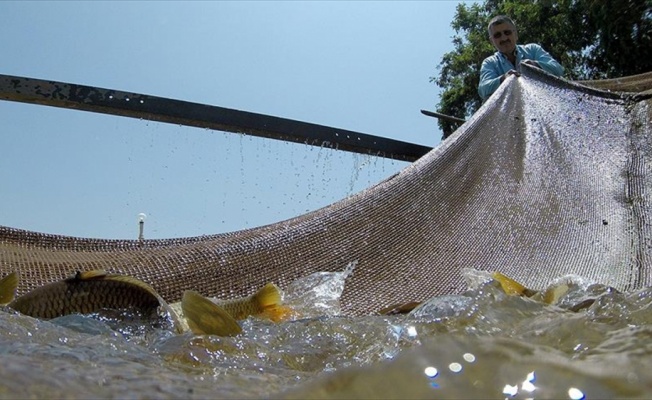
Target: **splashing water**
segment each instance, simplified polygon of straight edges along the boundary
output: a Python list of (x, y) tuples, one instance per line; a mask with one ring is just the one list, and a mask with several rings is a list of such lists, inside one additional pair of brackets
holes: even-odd
[(242, 321), (243, 333), (235, 337), (184, 334), (178, 336), (168, 329), (138, 326), (137, 321), (119, 329), (98, 318), (75, 315), (42, 322), (7, 310), (0, 312), (0, 355), (0, 398), (258, 398), (263, 397), (302, 398), (551, 398), (570, 399), (627, 397), (646, 398), (652, 387), (652, 288), (625, 293), (573, 276), (561, 277), (550, 284), (552, 288), (564, 285), (566, 291), (551, 304), (531, 298), (509, 295), (484, 271), (464, 270), (469, 287), (465, 293), (436, 297), (423, 303), (408, 315), (349, 317), (340, 316), (339, 301), (346, 279), (356, 266), (354, 262), (342, 272), (312, 274), (286, 287), (284, 301), (296, 310), (301, 319), (276, 324), (252, 317)]

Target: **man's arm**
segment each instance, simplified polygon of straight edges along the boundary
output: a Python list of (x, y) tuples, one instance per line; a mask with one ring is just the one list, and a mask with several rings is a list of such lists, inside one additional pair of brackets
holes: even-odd
[(482, 99), (483, 102), (498, 88), (501, 82), (502, 74), (494, 61), (488, 58), (483, 61), (481, 67), (480, 76), (480, 80), (478, 88), (478, 93)]
[(529, 58), (537, 63), (540, 68), (549, 73), (556, 76), (560, 76), (563, 74), (564, 70), (560, 63), (555, 60), (552, 56), (539, 45), (535, 44), (530, 44), (529, 49), (531, 53)]

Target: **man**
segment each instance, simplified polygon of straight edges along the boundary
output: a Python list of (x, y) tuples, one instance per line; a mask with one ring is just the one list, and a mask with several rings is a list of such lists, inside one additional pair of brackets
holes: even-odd
[(561, 76), (564, 68), (538, 44), (517, 45), (518, 35), (514, 22), (506, 16), (501, 15), (493, 18), (488, 24), (489, 40), (498, 51), (484, 60), (481, 66), (480, 77), (478, 92), (484, 102), (499, 86), (509, 75), (520, 76), (520, 62), (540, 68), (547, 72), (556, 76)]

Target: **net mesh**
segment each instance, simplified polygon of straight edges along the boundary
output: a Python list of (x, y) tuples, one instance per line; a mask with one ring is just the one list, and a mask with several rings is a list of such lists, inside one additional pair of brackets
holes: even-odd
[(466, 268), (500, 271), (536, 289), (563, 274), (578, 274), (624, 290), (650, 285), (652, 242), (651, 219), (652, 155), (650, 91), (652, 87), (652, 73), (622, 79), (572, 83), (525, 66), (521, 78), (510, 77), (474, 116), (438, 147), (391, 178), (329, 206), (276, 224), (225, 234), (165, 240), (109, 240), (69, 237), (0, 226), (0, 277), (14, 270), (21, 274), (19, 294), (67, 277), (78, 270), (100, 269), (134, 276), (150, 283), (167, 301), (178, 301), (186, 289), (226, 299), (250, 294), (270, 281), (283, 287), (296, 279), (318, 271), (341, 271), (349, 262), (358, 261), (341, 298), (344, 314), (365, 316), (389, 305), (457, 292), (466, 288), (460, 270)]

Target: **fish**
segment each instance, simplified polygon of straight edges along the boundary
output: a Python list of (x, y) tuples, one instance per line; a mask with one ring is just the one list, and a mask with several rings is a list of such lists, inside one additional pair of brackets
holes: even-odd
[(234, 317), (225, 310), (207, 298), (192, 290), (188, 290), (184, 292), (181, 304), (183, 315), (189, 329), (195, 334), (208, 334), (222, 336), (234, 336), (242, 332), (242, 329)]
[(18, 274), (13, 273), (0, 280), (0, 305), (5, 304), (10, 308), (25, 315), (41, 319), (51, 319), (71, 314), (89, 314), (98, 313), (108, 310), (131, 310), (147, 317), (160, 317), (163, 310), (172, 321), (174, 330), (178, 333), (212, 334), (222, 336), (233, 336), (241, 333), (242, 329), (237, 321), (252, 316), (256, 316), (278, 322), (289, 318), (293, 313), (289, 307), (282, 305), (282, 292), (273, 282), (266, 285), (251, 296), (229, 300), (212, 300), (192, 290), (185, 291), (181, 302), (169, 304), (148, 284), (131, 276), (107, 273), (103, 270), (77, 271), (69, 278), (42, 286), (14, 299), (18, 280)]
[(286, 316), (287, 309), (281, 306), (282, 298), (282, 294), (278, 286), (272, 283), (269, 283), (251, 296), (229, 300), (220, 300), (216, 303), (237, 320), (241, 320), (246, 318), (251, 315), (262, 316), (276, 322), (283, 320)]
[(181, 332), (180, 324), (176, 315), (162, 297), (148, 284), (130, 276), (115, 274), (110, 274), (102, 270), (78, 271), (75, 275), (61, 281), (44, 285), (21, 296), (8, 303), (8, 307), (25, 315), (41, 319), (50, 319), (71, 314), (92, 314), (108, 309), (118, 310), (127, 309), (140, 313), (144, 316), (159, 318), (161, 310), (166, 311), (172, 321), (175, 330)]
[(10, 303), (14, 300), (19, 280), (19, 276), (17, 272), (12, 272), (0, 280), (0, 305), (6, 305)]
[[(538, 292), (534, 290), (528, 288), (511, 278), (499, 272), (495, 271), (491, 273), (492, 278), (499, 283), (505, 293), (509, 295), (513, 295), (531, 297), (535, 296)], [(552, 303), (553, 299), (547, 302), (548, 304)]]
[(183, 330), (189, 330), (196, 334), (212, 334), (222, 336), (234, 336), (241, 332), (241, 328), (237, 321), (252, 316), (268, 319), (274, 322), (279, 322), (289, 319), (293, 314), (292, 309), (282, 304), (282, 294), (278, 286), (272, 283), (268, 283), (251, 296), (229, 300), (212, 300), (192, 290), (185, 291), (181, 302), (171, 304), (171, 308), (179, 315)]
[[(567, 283), (563, 282), (559, 282), (548, 287), (543, 291), (532, 290), (526, 287), (512, 279), (498, 272), (493, 272), (492, 276), (501, 286), (507, 294), (512, 295), (524, 296), (549, 305), (558, 303), (562, 297), (571, 290), (571, 286)], [(569, 311), (578, 312), (589, 307), (595, 302), (595, 298), (587, 298), (567, 308)]]
[[(490, 273), (492, 279), (498, 283), (504, 292), (508, 295), (528, 297), (534, 300), (542, 302), (549, 305), (557, 303), (571, 288), (566, 284), (553, 285), (549, 287), (544, 291), (539, 291), (528, 288), (522, 284), (507, 276), (499, 272), (495, 271)], [(424, 302), (415, 301), (411, 302), (396, 304), (381, 309), (377, 314), (384, 315), (390, 315), (407, 314)], [(572, 311), (579, 311), (591, 305), (592, 301), (589, 299), (569, 309)]]

